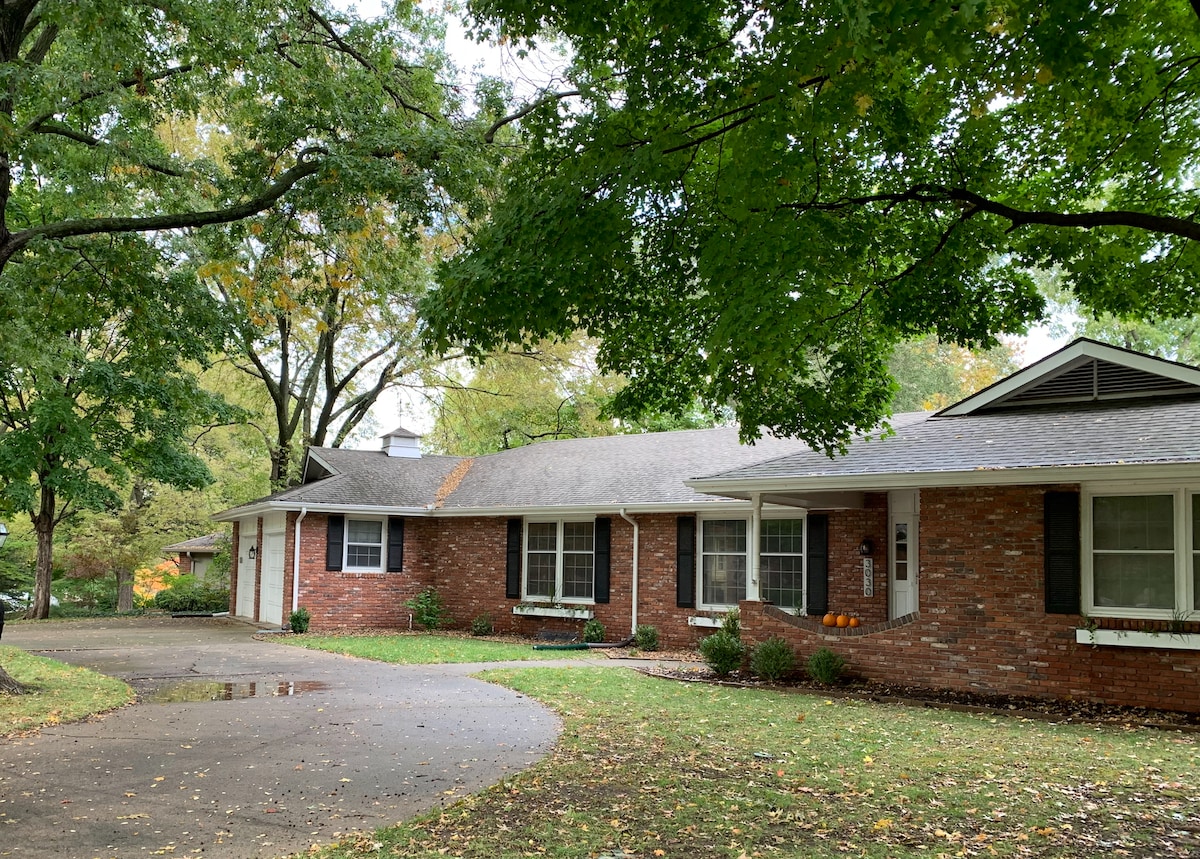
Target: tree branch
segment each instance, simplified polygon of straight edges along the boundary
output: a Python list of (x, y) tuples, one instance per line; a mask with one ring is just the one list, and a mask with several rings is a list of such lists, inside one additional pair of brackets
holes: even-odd
[(117, 217), (69, 220), (37, 226), (10, 234), (0, 244), (0, 271), (8, 262), (12, 256), (34, 240), (41, 238), (63, 238), (73, 236), (185, 229), (235, 222), (268, 209), (301, 180), (316, 173), (321, 167), (320, 160), (309, 160), (302, 155), (297, 164), (280, 175), (276, 181), (257, 196), (241, 203), (220, 209), (138, 217)]
[(1003, 218), (1011, 223), (1010, 232), (1025, 226), (1036, 225), (1066, 228), (1093, 229), (1105, 227), (1125, 227), (1200, 241), (1200, 224), (1191, 219), (1123, 210), (1070, 213), (1039, 210), (1023, 210), (982, 196), (966, 189), (931, 185), (918, 185), (903, 191), (842, 198), (826, 202), (815, 201), (782, 204), (779, 208), (801, 211), (811, 210), (838, 211), (879, 203), (900, 204), (912, 202), (927, 204), (957, 203)]
[(484, 142), (492, 145), (496, 133), (506, 125), (519, 120), (546, 104), (567, 98), (581, 95), (580, 89), (560, 92), (549, 93), (534, 101), (517, 111), (495, 121), (484, 134)]

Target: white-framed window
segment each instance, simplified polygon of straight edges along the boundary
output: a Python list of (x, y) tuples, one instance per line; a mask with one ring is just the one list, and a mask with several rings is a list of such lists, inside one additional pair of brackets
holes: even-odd
[(761, 523), (760, 546), (760, 600), (771, 602), (778, 607), (803, 613), (805, 604), (805, 520), (800, 518), (788, 519), (764, 518)]
[(746, 596), (746, 577), (748, 565), (748, 521), (744, 519), (703, 519), (700, 525), (700, 550), (701, 604), (706, 607), (733, 607)]
[(1200, 563), (1200, 490), (1154, 486), (1135, 490), (1089, 490), (1084, 494), (1082, 532), (1084, 612), (1092, 615), (1160, 619), (1187, 617), (1200, 606)]
[(344, 569), (350, 571), (383, 571), (385, 522), (375, 519), (357, 519), (347, 518), (346, 525)]
[(569, 602), (591, 602), (594, 596), (594, 521), (561, 521), (526, 522), (524, 596), (530, 599)]
[[(746, 518), (707, 518), (699, 521), (699, 583), (700, 607), (708, 610), (733, 608), (746, 597), (748, 571), (750, 567), (750, 520)], [(760, 525), (759, 558), (759, 598), (786, 609), (803, 609), (805, 581), (805, 519), (800, 517), (763, 516)]]

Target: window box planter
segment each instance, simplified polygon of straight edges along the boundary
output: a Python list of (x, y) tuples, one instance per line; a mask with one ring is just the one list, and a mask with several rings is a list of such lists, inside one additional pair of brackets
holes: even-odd
[(688, 619), (688, 625), (693, 627), (714, 628), (720, 628), (723, 622), (722, 618), (717, 617), (697, 616), (690, 616)]
[(519, 616), (561, 618), (566, 619), (587, 620), (594, 619), (595, 611), (586, 607), (576, 607), (545, 605), (521, 604), (513, 607), (512, 614)]
[(1171, 633), (1166, 631), (1151, 632), (1128, 630), (1096, 629), (1076, 628), (1076, 643), (1092, 645), (1168, 649), (1200, 650), (1200, 634)]

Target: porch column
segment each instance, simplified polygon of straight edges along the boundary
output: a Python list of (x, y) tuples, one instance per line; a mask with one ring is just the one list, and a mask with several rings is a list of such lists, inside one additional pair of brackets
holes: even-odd
[(760, 493), (753, 493), (752, 498), (752, 510), (749, 539), (749, 567), (747, 579), (746, 600), (756, 601), (760, 599), (759, 577), (760, 569), (761, 521), (762, 505)]

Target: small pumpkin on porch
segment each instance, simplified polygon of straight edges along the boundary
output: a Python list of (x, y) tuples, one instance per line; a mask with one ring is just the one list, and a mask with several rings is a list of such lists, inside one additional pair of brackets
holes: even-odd
[(849, 626), (851, 618), (845, 614), (841, 614), (836, 617), (835, 623), (838, 628), (845, 628)]
[(822, 625), (829, 627), (835, 626), (837, 618), (836, 613), (830, 612), (825, 614), (822, 620)]
[(856, 628), (860, 626), (860, 620), (856, 617), (851, 617), (848, 624), (850, 628)]

